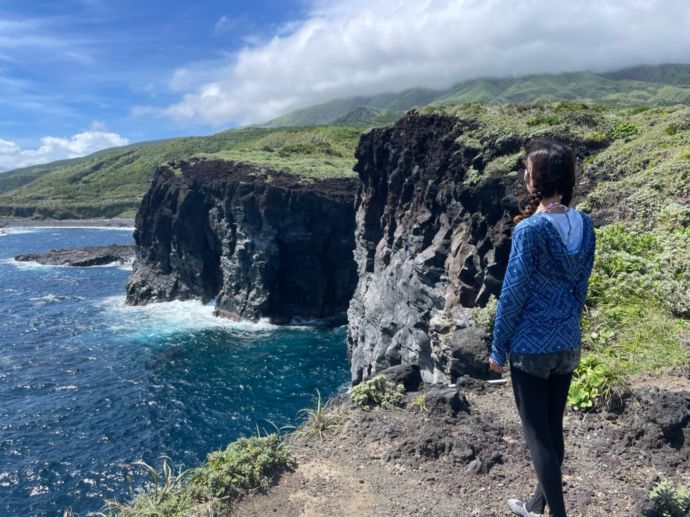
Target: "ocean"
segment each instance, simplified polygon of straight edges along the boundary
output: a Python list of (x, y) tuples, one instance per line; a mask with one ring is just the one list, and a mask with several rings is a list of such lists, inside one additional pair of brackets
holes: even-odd
[(117, 265), (91, 268), (70, 268), (14, 262), (13, 257), (21, 253), (46, 251), (52, 248), (132, 243), (132, 229), (21, 228), (8, 230), (0, 239), (0, 516), (61, 515), (67, 507), (79, 514), (102, 509), (105, 499), (129, 500), (147, 479), (131, 462), (141, 460), (157, 466), (165, 454), (181, 469), (200, 464), (208, 452), (221, 448), (238, 436), (269, 432), (297, 423), (297, 411), (315, 404), (314, 390), (319, 389), (324, 399), (347, 389), (349, 379), (345, 326), (312, 325), (281, 327), (265, 323), (237, 323), (212, 316), (213, 306), (193, 301), (164, 303), (134, 308), (124, 305), (124, 287), (130, 267)]

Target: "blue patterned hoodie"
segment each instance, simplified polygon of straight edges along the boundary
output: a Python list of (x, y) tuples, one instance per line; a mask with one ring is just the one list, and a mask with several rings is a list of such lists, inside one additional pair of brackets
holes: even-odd
[(591, 219), (584, 213), (574, 210), (575, 215), (582, 216), (582, 235), (579, 248), (573, 252), (569, 252), (556, 227), (543, 212), (539, 212), (519, 222), (514, 228), (509, 260), (502, 287), (495, 318), (491, 359), (499, 365), (503, 365), (511, 352), (530, 353), (545, 353), (580, 347), (580, 317), (586, 298), (589, 278), (593, 265), (595, 246), (595, 236)]

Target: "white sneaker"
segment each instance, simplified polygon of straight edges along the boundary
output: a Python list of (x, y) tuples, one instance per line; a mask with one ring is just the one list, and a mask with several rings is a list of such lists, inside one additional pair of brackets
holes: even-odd
[(543, 514), (538, 514), (530, 512), (525, 508), (527, 503), (517, 499), (510, 498), (506, 501), (513, 514), (518, 515), (524, 517), (543, 517)]

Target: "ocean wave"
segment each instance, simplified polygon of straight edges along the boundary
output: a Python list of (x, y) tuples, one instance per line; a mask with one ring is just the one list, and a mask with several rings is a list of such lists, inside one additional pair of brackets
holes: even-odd
[(214, 328), (224, 328), (250, 332), (257, 332), (274, 331), (281, 327), (270, 323), (266, 318), (257, 322), (245, 321), (235, 321), (213, 315), (215, 307), (213, 303), (205, 305), (197, 300), (161, 302), (140, 306), (134, 306), (126, 305), (123, 297), (119, 296), (104, 298), (99, 303), (108, 313), (110, 320), (110, 330), (145, 335), (153, 333), (157, 335)]
[(30, 270), (48, 268), (60, 268), (79, 269), (86, 268), (90, 269), (103, 268), (116, 268), (129, 271), (132, 270), (132, 262), (121, 263), (120, 261), (115, 261), (105, 264), (90, 266), (74, 266), (66, 264), (44, 264), (34, 261), (18, 261), (13, 258), (0, 260), (0, 264), (11, 265), (16, 267), (19, 269), (25, 269)]
[(53, 230), (57, 229), (64, 230), (98, 230), (121, 231), (133, 232), (136, 228), (132, 227), (123, 227), (101, 226), (14, 226), (16, 227), (10, 226), (3, 228), (7, 234), (23, 234), (40, 232), (44, 230)]
[(36, 233), (41, 230), (36, 227), (5, 227), (3, 234), (6, 235), (14, 235), (27, 234)]
[(0, 260), (0, 264), (5, 265), (10, 265), (15, 267), (19, 269), (30, 270), (43, 269), (61, 267), (67, 267), (65, 266), (51, 265), (47, 265), (41, 264), (37, 262), (31, 261), (18, 261), (13, 258), (9, 258)]
[[(58, 303), (70, 299), (70, 297), (66, 296), (56, 295), (52, 293), (43, 296), (35, 297), (30, 298), (30, 301), (44, 303)], [(84, 298), (78, 297), (82, 300)]]

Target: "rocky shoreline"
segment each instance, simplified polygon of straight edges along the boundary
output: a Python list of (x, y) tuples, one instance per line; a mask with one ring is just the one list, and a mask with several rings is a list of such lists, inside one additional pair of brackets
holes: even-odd
[(15, 256), (15, 260), (21, 262), (34, 262), (44, 265), (52, 265), (76, 267), (90, 267), (107, 265), (117, 263), (124, 265), (132, 262), (134, 258), (136, 250), (134, 245), (111, 245), (107, 246), (56, 249), (43, 253), (32, 253)]
[(5, 228), (22, 228), (39, 227), (48, 228), (52, 227), (57, 228), (95, 228), (99, 227), (112, 228), (134, 228), (134, 219), (122, 218), (100, 219), (43, 219), (21, 218), (0, 218), (0, 229)]

